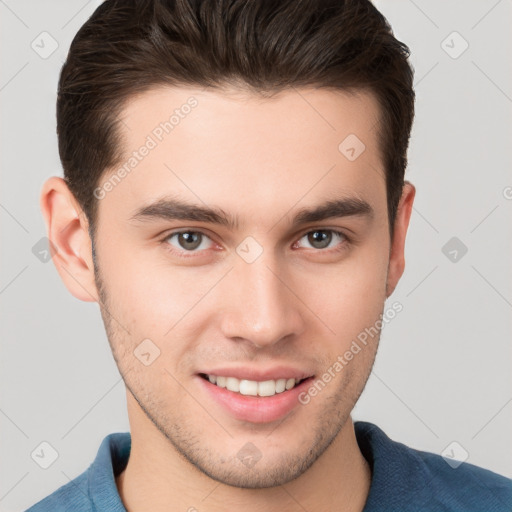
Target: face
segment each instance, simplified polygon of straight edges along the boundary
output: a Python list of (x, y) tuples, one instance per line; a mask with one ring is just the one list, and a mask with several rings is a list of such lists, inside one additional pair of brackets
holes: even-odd
[[(159, 88), (140, 95), (126, 105), (121, 126), (127, 158), (100, 181), (96, 254), (96, 284), (100, 294), (102, 314), (115, 360), (136, 406), (132, 413), (151, 422), (176, 450), (209, 477), (232, 486), (257, 488), (281, 485), (299, 476), (317, 460), (345, 426), (371, 372), (379, 337), (375, 336), (339, 368), (338, 363), (362, 331), (379, 323), (390, 288), (389, 269), (390, 244), (384, 171), (378, 141), (378, 105), (370, 93), (353, 95), (316, 89), (290, 90), (268, 100), (237, 92), (207, 92), (197, 89)], [(307, 379), (283, 391), (290, 378)], [(320, 379), (316, 392), (309, 392)]]

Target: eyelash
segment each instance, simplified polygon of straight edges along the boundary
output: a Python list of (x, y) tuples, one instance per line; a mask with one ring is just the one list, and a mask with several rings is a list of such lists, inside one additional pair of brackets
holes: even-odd
[[(173, 254), (183, 258), (198, 257), (197, 254), (204, 251), (179, 251), (172, 247), (168, 242), (169, 239), (174, 236), (183, 233), (195, 233), (211, 239), (207, 234), (200, 230), (188, 229), (168, 233), (161, 241), (165, 246), (165, 249)], [(351, 238), (341, 231), (333, 229), (326, 229), (318, 228), (316, 229), (310, 230), (304, 233), (299, 237), (298, 241), (308, 234), (314, 233), (319, 231), (332, 233), (344, 239), (336, 248), (326, 249), (317, 249), (316, 252), (329, 253), (327, 254), (337, 253), (345, 251), (352, 242)]]

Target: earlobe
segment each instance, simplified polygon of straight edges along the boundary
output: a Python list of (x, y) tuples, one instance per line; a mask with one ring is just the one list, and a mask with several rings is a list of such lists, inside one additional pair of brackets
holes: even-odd
[(54, 176), (48, 179), (43, 185), (40, 196), (40, 206), (44, 219), (48, 237), (55, 251), (52, 259), (63, 282), (72, 295), (81, 300), (91, 302), (98, 301), (98, 295), (95, 283), (91, 241), (88, 231), (88, 222), (86, 217), (66, 183), (62, 178)]
[(410, 182), (405, 181), (395, 220), (393, 241), (391, 241), (390, 260), (389, 258), (387, 285), (386, 292), (386, 297), (389, 297), (395, 289), (405, 269), (405, 258), (404, 253), (406, 236), (411, 214), (416, 191), (415, 187)]

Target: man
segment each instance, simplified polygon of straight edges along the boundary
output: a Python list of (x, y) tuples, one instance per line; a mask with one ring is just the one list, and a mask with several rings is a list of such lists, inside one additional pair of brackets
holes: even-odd
[(51, 177), (43, 186), (41, 204), (58, 272), (72, 295), (84, 301), (98, 301), (113, 354), (126, 386), (130, 432), (106, 436), (90, 469), (28, 510), (35, 512), (50, 510), (117, 511), (221, 510), (272, 511), (511, 510), (512, 480), (467, 463), (453, 469), (440, 455), (415, 450), (388, 438), (382, 430), (369, 422), (352, 422), (350, 414), (367, 382), (377, 351), (379, 336), (361, 337), (365, 331), (379, 332), (388, 313), (384, 307), (404, 271), (404, 245), (416, 188), (404, 179), (408, 143), (414, 112), (414, 95), (407, 47), (395, 39), (384, 17), (367, 1), (105, 1), (76, 35), (60, 77), (57, 113), (59, 148), (66, 178)]

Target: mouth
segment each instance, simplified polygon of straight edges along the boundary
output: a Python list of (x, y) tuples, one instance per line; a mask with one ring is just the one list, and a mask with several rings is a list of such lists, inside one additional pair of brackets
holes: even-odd
[(282, 421), (301, 403), (299, 397), (310, 385), (314, 377), (311, 373), (283, 366), (262, 371), (251, 368), (219, 368), (196, 374), (200, 392), (217, 404), (222, 411), (234, 419), (255, 424), (269, 423), (278, 420)]
[(304, 381), (313, 377), (299, 378), (287, 378), (269, 379), (261, 381), (241, 379), (231, 376), (216, 375), (203, 373), (198, 375), (216, 386), (241, 395), (248, 396), (270, 397), (290, 390), (298, 386)]

